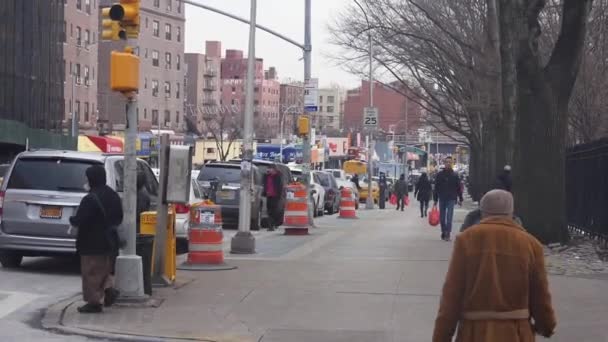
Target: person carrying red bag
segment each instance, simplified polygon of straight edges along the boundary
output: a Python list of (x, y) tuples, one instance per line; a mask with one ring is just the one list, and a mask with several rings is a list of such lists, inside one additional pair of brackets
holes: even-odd
[(441, 239), (445, 241), (450, 241), (451, 237), (454, 208), (457, 200), (459, 201), (459, 205), (462, 205), (463, 199), (463, 188), (461, 185), (460, 179), (452, 168), (452, 158), (447, 156), (444, 160), (444, 169), (438, 173), (435, 179), (434, 200), (434, 205), (439, 204), (441, 231)]
[(396, 210), (399, 210), (404, 211), (404, 206), (408, 204), (405, 203), (408, 195), (408, 185), (406, 181), (405, 180), (405, 175), (401, 174), (400, 178), (395, 183), (394, 188), (394, 192), (397, 198), (397, 206)]

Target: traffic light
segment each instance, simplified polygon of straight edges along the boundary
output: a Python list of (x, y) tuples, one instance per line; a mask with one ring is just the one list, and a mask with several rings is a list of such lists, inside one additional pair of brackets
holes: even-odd
[(126, 39), (126, 34), (125, 30), (121, 27), (119, 22), (112, 19), (110, 13), (112, 8), (102, 8), (102, 32), (101, 36), (102, 40), (113, 40)]
[(109, 16), (114, 21), (119, 21), (121, 26), (124, 30), (124, 38), (121, 39), (132, 38), (137, 38), (139, 33), (140, 17), (140, 0), (120, 0), (120, 3), (112, 5), (109, 10)]

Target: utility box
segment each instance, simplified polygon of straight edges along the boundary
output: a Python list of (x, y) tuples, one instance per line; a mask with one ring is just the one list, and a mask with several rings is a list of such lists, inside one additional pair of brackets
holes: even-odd
[(124, 92), (122, 93), (137, 91), (139, 88), (139, 68), (140, 64), (139, 57), (133, 54), (131, 50), (127, 49), (125, 52), (111, 51), (110, 70), (110, 80), (111, 88), (113, 91)]
[[(176, 218), (175, 211), (171, 208), (168, 213), (166, 242), (165, 249), (165, 256), (163, 276), (171, 282), (174, 282), (176, 278), (176, 241), (175, 220)], [(140, 230), (141, 234), (156, 235), (157, 211), (149, 211), (141, 213), (140, 218)], [(152, 268), (152, 274), (154, 274), (154, 262)], [(151, 260), (155, 260), (153, 255)], [(155, 238), (155, 245), (157, 242)]]
[(192, 146), (172, 146), (169, 146), (168, 155), (166, 161), (167, 178), (160, 181), (166, 181), (166, 191), (164, 201), (166, 203), (186, 204), (189, 203), (189, 199), (191, 183), (192, 155)]

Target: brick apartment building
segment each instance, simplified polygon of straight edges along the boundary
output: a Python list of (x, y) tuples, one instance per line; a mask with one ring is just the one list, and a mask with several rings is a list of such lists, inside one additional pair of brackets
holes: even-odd
[(221, 42), (217, 41), (207, 41), (205, 44), (205, 54), (193, 53), (185, 53), (185, 60), (187, 65), (186, 82), (186, 115), (195, 122), (200, 133), (203, 129), (203, 120), (205, 116), (219, 112), (219, 107), (221, 96), (221, 65), (222, 61), (221, 52)]
[[(398, 134), (405, 132), (405, 120), (407, 111), (407, 120), (408, 126), (407, 135), (418, 135), (417, 130), (424, 125), (423, 118), (423, 111), (420, 105), (419, 105), (402, 94), (387, 86), (379, 83), (374, 83), (374, 107), (377, 107), (379, 111), (379, 124), (378, 129), (388, 132), (392, 129)], [(363, 127), (363, 112), (364, 108), (369, 106), (369, 81), (362, 81), (361, 87), (347, 91), (344, 108), (344, 123), (343, 128), (350, 131), (357, 132), (361, 131)]]
[(283, 121), (284, 135), (286, 137), (295, 132), (296, 118), (298, 114), (302, 112), (304, 100), (304, 90), (303, 83), (291, 82), (280, 85), (280, 108), (279, 113), (280, 117), (280, 121)]
[[(254, 126), (257, 138), (265, 138), (276, 137), (279, 132), (279, 128), (280, 86), (275, 68), (271, 67), (265, 72), (262, 59), (257, 57), (255, 65), (254, 102)], [(241, 50), (226, 50), (225, 56), (222, 60), (221, 69), (221, 92), (220, 107), (229, 110), (242, 117), (245, 107), (245, 85), (247, 66), (247, 60)]]
[(94, 128), (97, 121), (97, 94), (98, 86), (97, 82), (98, 64), (99, 9), (97, 0), (64, 0), (63, 47), (65, 79), (64, 86), (65, 122), (70, 124), (73, 113), (79, 121), (79, 126), (83, 128)]

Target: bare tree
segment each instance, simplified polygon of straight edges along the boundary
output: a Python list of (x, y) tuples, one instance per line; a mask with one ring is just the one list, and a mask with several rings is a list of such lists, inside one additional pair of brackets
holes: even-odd
[(217, 148), (220, 160), (225, 162), (228, 157), (231, 149), (235, 141), (240, 138), (242, 125), (240, 120), (241, 116), (239, 113), (238, 108), (224, 108), (224, 110), (211, 111), (199, 109), (199, 111), (203, 113), (202, 117), (203, 125), (203, 134), (213, 139)]
[(498, 0), (503, 87), (510, 91), (503, 91), (503, 103), (509, 103), (510, 115), (516, 114), (516, 150), (514, 176), (516, 209), (530, 231), (543, 242), (564, 241), (568, 239), (565, 202), (565, 153), (568, 124), (568, 107), (583, 55), (587, 21), (593, 0), (563, 0), (559, 6), (561, 22), (558, 36), (546, 62), (541, 49), (541, 14), (545, 8), (547, 0)]

